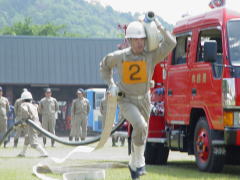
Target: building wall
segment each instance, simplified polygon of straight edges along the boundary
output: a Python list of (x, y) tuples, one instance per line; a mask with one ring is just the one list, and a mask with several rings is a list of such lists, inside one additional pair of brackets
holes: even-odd
[(53, 96), (58, 100), (60, 107), (60, 113), (56, 125), (56, 129), (59, 134), (69, 130), (67, 127), (67, 123), (69, 123), (71, 102), (76, 96), (76, 90), (80, 87), (84, 89), (96, 87), (107, 87), (99, 75), (99, 64), (102, 58), (108, 53), (117, 49), (117, 45), (123, 41), (119, 39), (92, 39), (70, 38), (40, 37), (1, 36), (0, 37), (0, 86), (2, 86), (4, 90), (4, 94), (9, 100), (12, 105), (14, 104), (16, 99), (19, 98), (22, 92), (23, 88), (27, 88), (32, 93), (34, 100), (39, 101), (44, 95), (44, 89), (48, 87), (52, 88)]
[(104, 83), (99, 74), (99, 63), (106, 54), (117, 49), (117, 45), (121, 43), (122, 40), (118, 39), (92, 39), (70, 38), (39, 37), (0, 36), (0, 85), (9, 84), (19, 85), (24, 84), (36, 86), (41, 85), (47, 85), (45, 86), (54, 85), (103, 85)]

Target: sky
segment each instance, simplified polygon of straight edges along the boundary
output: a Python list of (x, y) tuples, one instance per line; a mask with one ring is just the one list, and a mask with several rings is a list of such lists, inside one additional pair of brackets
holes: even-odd
[(195, 14), (203, 12), (209, 10), (210, 8), (208, 5), (210, 1), (211, 0), (94, 0), (100, 2), (106, 5), (110, 5), (114, 9), (123, 12), (133, 12), (131, 13), (138, 12), (143, 13), (151, 10), (161, 17), (169, 23), (174, 24), (176, 23), (176, 21), (180, 20), (182, 16), (183, 15), (187, 13), (192, 14), (190, 15)]
[[(178, 20), (181, 20), (183, 14), (187, 15), (185, 14), (193, 15), (210, 10), (209, 4), (211, 0), (94, 0), (92, 1), (97, 1), (105, 5), (110, 5), (114, 9), (118, 11), (125, 12), (133, 12), (131, 13), (137, 12), (144, 13), (148, 11), (153, 11), (159, 16), (169, 23), (175, 25)], [(226, 4), (231, 4), (230, 6), (236, 7), (237, 4), (238, 11), (240, 9), (239, 5), (240, 5), (239, 0), (224, 0), (228, 3)], [(92, 0), (88, 0), (86, 1), (90, 1)]]

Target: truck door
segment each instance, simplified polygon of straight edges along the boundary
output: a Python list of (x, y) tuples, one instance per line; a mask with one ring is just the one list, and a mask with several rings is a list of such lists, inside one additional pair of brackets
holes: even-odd
[(166, 93), (167, 113), (167, 119), (168, 123), (173, 124), (185, 124), (189, 116), (189, 96), (191, 92), (189, 87), (190, 79), (189, 69), (188, 62), (188, 49), (190, 48), (189, 43), (191, 40), (191, 36), (192, 36), (190, 32), (182, 34), (176, 34), (177, 44), (174, 50), (171, 58), (168, 62), (167, 75), (167, 88)]
[[(191, 72), (191, 81), (192, 85), (191, 90), (191, 104), (193, 107), (205, 109), (205, 111), (211, 120), (210, 126), (213, 125), (217, 129), (221, 129), (223, 121), (222, 120), (222, 107), (221, 109), (222, 103), (222, 84), (223, 58), (222, 54), (223, 54), (222, 46), (221, 27), (210, 27), (206, 29), (201, 29), (199, 32), (197, 48), (196, 58), (193, 64)], [(203, 46), (206, 41), (217, 41), (217, 58), (215, 63), (208, 62), (204, 62), (204, 50)]]

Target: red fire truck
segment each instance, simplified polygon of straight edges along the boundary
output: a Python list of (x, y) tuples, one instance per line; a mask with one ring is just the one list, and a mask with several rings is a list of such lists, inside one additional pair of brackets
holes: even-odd
[(196, 159), (196, 164), (201, 171), (218, 172), (222, 170), (225, 163), (239, 164), (240, 160), (240, 53), (240, 12), (234, 11), (224, 7), (219, 7), (200, 15), (192, 17), (185, 18), (177, 23), (173, 31), (177, 39), (177, 43), (176, 47), (164, 62), (156, 66), (155, 73), (153, 77), (156, 85), (152, 90), (152, 100), (153, 108), (149, 124), (149, 131), (145, 154), (146, 164), (165, 164), (168, 158), (169, 150), (186, 152), (190, 155), (194, 154)]

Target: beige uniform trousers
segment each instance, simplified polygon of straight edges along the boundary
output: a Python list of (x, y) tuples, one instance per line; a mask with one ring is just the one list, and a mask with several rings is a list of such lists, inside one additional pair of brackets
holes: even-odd
[(71, 122), (71, 127), (70, 136), (73, 137), (78, 138), (80, 137), (81, 139), (85, 139), (87, 135), (87, 126), (88, 116), (84, 114), (74, 114), (74, 116)]
[(42, 117), (42, 127), (46, 130), (52, 133), (53, 134), (55, 134), (55, 128), (56, 122), (55, 113), (53, 114), (43, 114)]
[(149, 121), (151, 105), (150, 104), (150, 95), (146, 93), (145, 97), (144, 97), (137, 99), (137, 96), (127, 97), (121, 98), (118, 102), (122, 114), (124, 118), (128, 120), (131, 124), (133, 128), (132, 135), (131, 154), (129, 164), (134, 170), (137, 168), (145, 166), (145, 161), (144, 152), (148, 131), (148, 121)]
[(37, 130), (36, 130), (33, 128), (29, 126), (28, 126), (24, 129), (26, 129), (27, 135), (25, 136), (24, 145), (31, 145), (31, 147), (35, 148), (39, 144), (38, 141), (38, 134)]
[(138, 99), (134, 97), (127, 97), (121, 98), (118, 102), (121, 112), (125, 119), (126, 119), (130, 122), (133, 127), (132, 138), (132, 143), (136, 145), (137, 146), (141, 146), (145, 144), (147, 136), (148, 126), (148, 122), (150, 115), (150, 99), (148, 93), (144, 98), (140, 99)]

